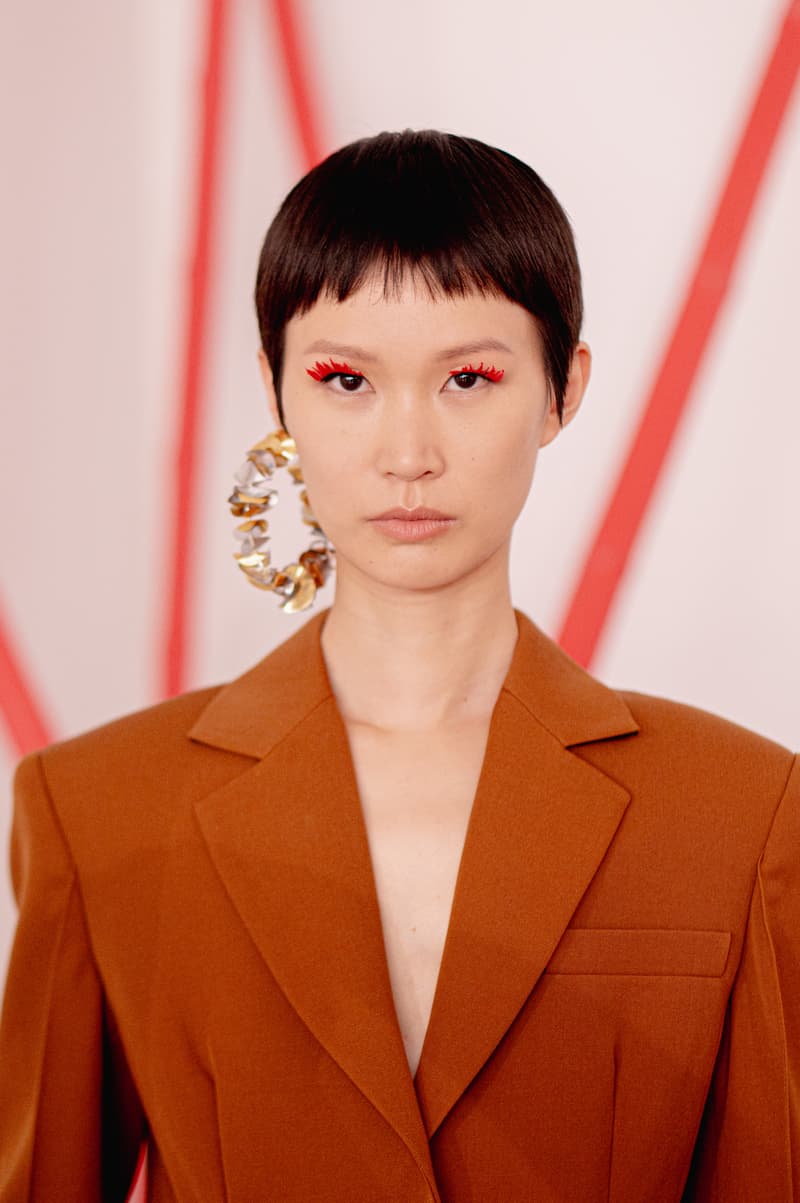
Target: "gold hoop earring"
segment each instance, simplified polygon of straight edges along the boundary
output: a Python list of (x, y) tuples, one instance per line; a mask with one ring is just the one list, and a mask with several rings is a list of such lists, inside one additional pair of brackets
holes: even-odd
[(302, 521), (313, 529), (310, 547), (299, 555), (298, 560), (278, 570), (270, 566), (270, 553), (266, 550), (268, 523), (262, 515), (278, 503), (278, 493), (272, 485), (273, 474), (278, 468), (287, 467), (295, 485), (304, 484), (295, 441), (283, 428), (279, 428), (249, 449), (242, 467), (235, 475), (235, 487), (228, 500), (233, 517), (247, 519), (236, 527), (234, 533), (241, 545), (234, 558), (250, 583), (263, 590), (273, 591), (282, 597), (281, 608), (288, 613), (300, 612), (312, 605), (318, 588), (324, 585), (334, 564), (334, 549), (311, 511), (307, 491), (301, 489)]

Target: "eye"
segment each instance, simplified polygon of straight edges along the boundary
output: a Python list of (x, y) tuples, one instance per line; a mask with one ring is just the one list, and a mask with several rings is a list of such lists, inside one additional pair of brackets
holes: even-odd
[(348, 364), (331, 360), (324, 363), (317, 361), (313, 368), (306, 368), (307, 373), (315, 380), (324, 384), (337, 379), (341, 384), (341, 388), (337, 388), (332, 391), (354, 393), (360, 391), (360, 383), (366, 379), (361, 373), (353, 370)]
[(481, 376), (476, 372), (452, 372), (447, 383), (454, 382), (457, 386), (455, 390), (451, 389), (446, 391), (475, 391), (474, 386), (477, 380), (486, 378)]
[(342, 391), (351, 393), (359, 391), (359, 386), (366, 378), (357, 373), (345, 373), (337, 372), (328, 374), (321, 379), (324, 384), (337, 379), (341, 385), (341, 389), (334, 389), (334, 391)]
[(456, 381), (457, 385), (456, 389), (447, 391), (475, 391), (475, 382), (480, 379), (490, 383), (496, 383), (500, 381), (505, 373), (503, 369), (498, 370), (492, 366), (484, 368), (482, 360), (477, 369), (471, 365), (466, 365), (459, 370), (454, 370), (449, 373), (448, 385), (450, 380)]

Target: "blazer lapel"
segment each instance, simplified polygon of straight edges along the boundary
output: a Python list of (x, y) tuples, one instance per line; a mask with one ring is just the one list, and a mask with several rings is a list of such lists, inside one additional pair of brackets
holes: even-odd
[(631, 798), (626, 790), (568, 750), (577, 744), (634, 733), (639, 729), (622, 698), (587, 674), (521, 612), (516, 610), (519, 635), (512, 662), (493, 713), (483, 766), (467, 831), (435, 995), (415, 1083), (429, 1139), (490, 1056), (534, 988), (606, 852)]
[(320, 643), (325, 609), (247, 674), (220, 691), (192, 729), (191, 738), (259, 758), (252, 768), (196, 805), (198, 820), (218, 872), (251, 937), (291, 1004), (324, 1047), (401, 1136), (436, 1193), (428, 1141), (489, 1057), (529, 996), (606, 852), (629, 801), (627, 791), (568, 750), (577, 744), (633, 733), (638, 728), (621, 698), (581, 670), (521, 612), (516, 612), (520, 638), (492, 716), (486, 753), (466, 836), (431, 1016), (415, 1079), (411, 1079), (392, 996), (371, 858), (346, 731), (331, 690)]
[(497, 1046), (535, 986), (609, 846), (630, 798), (626, 791), (570, 753), (526, 711), (518, 699), (504, 689), (495, 709), (481, 778), (470, 817), (432, 1011), (414, 1083), (430, 1138)]
[(194, 806), (212, 860), (250, 936), (291, 1005), (329, 1054), (399, 1134), (436, 1193), (430, 1154), (394, 1007), (370, 853), (346, 731), (332, 694), (319, 642), (324, 610), (246, 675), (220, 691), (190, 733), (193, 739), (260, 757), (257, 764)]

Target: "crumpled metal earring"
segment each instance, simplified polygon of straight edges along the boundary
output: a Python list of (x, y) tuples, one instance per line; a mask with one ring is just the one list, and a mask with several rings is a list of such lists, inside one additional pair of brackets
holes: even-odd
[(318, 588), (323, 586), (334, 564), (334, 549), (311, 511), (307, 492), (304, 487), (300, 493), (303, 522), (311, 527), (312, 537), (309, 548), (300, 554), (297, 561), (278, 569), (270, 566), (270, 554), (266, 548), (268, 523), (263, 515), (277, 504), (279, 498), (272, 479), (277, 468), (287, 467), (295, 485), (304, 484), (294, 439), (282, 428), (278, 428), (248, 450), (245, 461), (235, 476), (235, 487), (228, 500), (233, 516), (247, 519), (236, 526), (234, 533), (241, 546), (233, 556), (250, 583), (261, 589), (275, 592), (282, 597), (281, 608), (288, 613), (303, 611), (312, 605)]

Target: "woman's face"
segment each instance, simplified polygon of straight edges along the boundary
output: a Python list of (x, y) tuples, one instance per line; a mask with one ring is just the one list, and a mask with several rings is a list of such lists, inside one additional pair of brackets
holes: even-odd
[[(529, 312), (506, 298), (473, 294), (460, 298), (431, 298), (424, 284), (408, 273), (398, 296), (384, 298), (382, 277), (373, 277), (341, 304), (323, 295), (310, 310), (291, 319), (286, 328), (283, 391), (285, 422), (295, 440), (312, 511), (336, 549), (337, 572), (406, 591), (440, 589), (507, 561), (511, 531), (527, 497), (539, 448), (556, 435), (560, 425), (547, 383), (537, 328)], [(588, 377), (588, 350), (583, 343), (573, 362), (564, 421), (573, 415)], [(376, 517), (393, 508), (430, 507), (449, 517), (436, 523), (378, 523)], [(276, 426), (278, 422), (271, 375), (262, 351), (262, 369)]]

